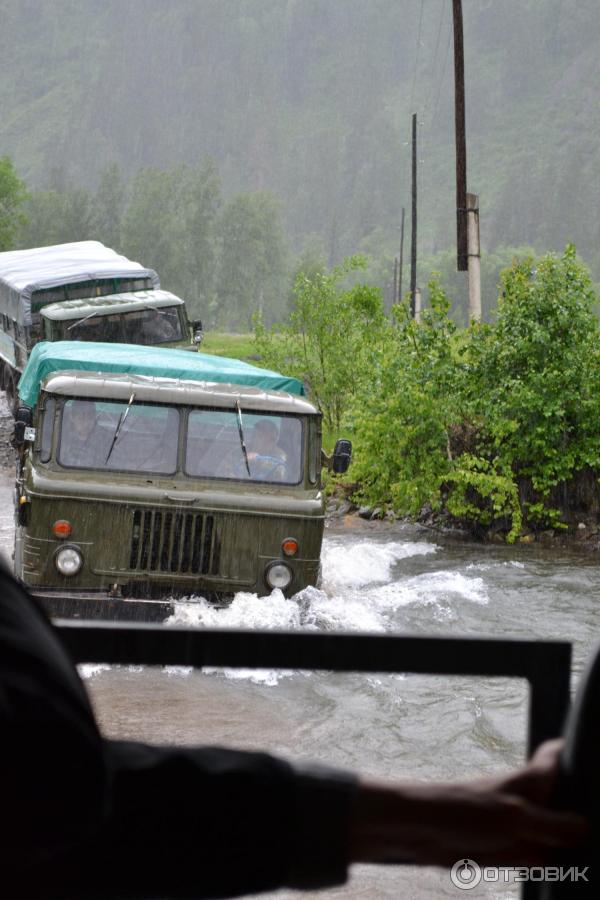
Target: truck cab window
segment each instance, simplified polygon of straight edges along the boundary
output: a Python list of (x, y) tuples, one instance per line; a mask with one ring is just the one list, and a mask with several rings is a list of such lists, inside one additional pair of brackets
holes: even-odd
[(44, 463), (50, 461), (52, 450), (52, 440), (56, 403), (54, 397), (47, 397), (44, 405), (42, 429), (41, 433), (40, 456), (40, 461)]
[(123, 342), (143, 345), (153, 345), (178, 341), (182, 339), (182, 333), (178, 307), (168, 307), (164, 308), (151, 308), (129, 313), (123, 316), (125, 337)]
[(145, 404), (128, 406), (126, 402), (101, 401), (70, 399), (65, 402), (62, 415), (58, 461), (63, 467), (163, 474), (174, 474), (177, 468), (179, 414), (176, 409), (160, 405)]
[[(220, 478), (259, 482), (298, 484), (302, 478), (303, 432), (301, 419), (296, 417), (243, 411), (241, 428), (235, 411), (211, 410), (206, 409), (189, 412), (185, 472), (192, 477)], [(246, 458), (242, 446), (242, 436), (246, 449)]]

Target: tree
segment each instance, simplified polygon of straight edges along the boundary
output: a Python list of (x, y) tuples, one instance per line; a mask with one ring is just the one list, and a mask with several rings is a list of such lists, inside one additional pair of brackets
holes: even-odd
[(96, 239), (97, 231), (93, 197), (86, 188), (68, 188), (64, 191), (51, 190), (32, 192), (26, 204), (27, 222), (21, 233), (20, 244), (25, 247), (41, 246)]
[(380, 291), (368, 285), (357, 284), (349, 288), (342, 287), (350, 274), (365, 269), (366, 259), (357, 256), (346, 259), (343, 264), (329, 271), (323, 270), (297, 274), (294, 287), (294, 308), (287, 324), (266, 330), (259, 320), (256, 326), (257, 344), (264, 361), (297, 377), (307, 385), (311, 397), (322, 413), (326, 427), (333, 432), (339, 428), (350, 402), (363, 378), (368, 375), (385, 326), (385, 320)]
[(158, 271), (163, 287), (182, 295), (186, 299), (193, 314), (204, 315), (212, 302), (215, 272), (214, 225), (220, 201), (220, 189), (218, 175), (213, 162), (208, 159), (201, 167), (194, 169), (184, 166), (168, 171), (145, 169), (140, 171), (133, 182), (130, 201), (123, 219), (123, 252)]
[(119, 250), (122, 242), (122, 225), (126, 202), (126, 187), (119, 167), (114, 163), (103, 170), (94, 200), (97, 239), (114, 249)]
[[(568, 246), (561, 257), (551, 254), (516, 263), (503, 274), (497, 325), (492, 329), (474, 330), (469, 355), (473, 373), (469, 403), (472, 420), (479, 423), (479, 454), (510, 470), (519, 489), (526, 514), (532, 524), (557, 524), (570, 502), (564, 489), (570, 480), (579, 478), (585, 470), (599, 472), (600, 465), (600, 327), (593, 309), (596, 299), (587, 270), (577, 258), (574, 246)], [(594, 502), (598, 502), (597, 481), (594, 481)]]
[(12, 162), (8, 156), (0, 157), (0, 251), (8, 250), (13, 247), (20, 231), (26, 221), (26, 217), (23, 211), (23, 205), (27, 197), (26, 187), (24, 183), (15, 172)]
[(431, 308), (424, 311), (421, 325), (409, 319), (404, 306), (398, 307), (398, 327), (386, 331), (369, 378), (361, 379), (349, 420), (355, 432), (355, 460), (352, 477), (360, 483), (359, 499), (376, 505), (391, 504), (400, 513), (416, 514), (426, 502), (474, 527), (500, 527), (511, 541), (519, 536), (523, 522), (533, 528), (564, 527), (571, 511), (585, 512), (600, 509), (600, 326), (592, 308), (596, 300), (587, 271), (570, 245), (561, 258), (554, 254), (519, 261), (503, 274), (496, 324), (474, 324), (461, 332), (449, 317), (449, 302), (434, 280), (430, 285)]
[(238, 330), (251, 329), (253, 315), (257, 314), (269, 325), (282, 316), (285, 310), (288, 278), (288, 254), (281, 225), (277, 201), (268, 193), (258, 192), (251, 194), (240, 194), (231, 199), (224, 208), (219, 224), (220, 246), (220, 258), (218, 270), (217, 291), (219, 305), (218, 320), (221, 325)]

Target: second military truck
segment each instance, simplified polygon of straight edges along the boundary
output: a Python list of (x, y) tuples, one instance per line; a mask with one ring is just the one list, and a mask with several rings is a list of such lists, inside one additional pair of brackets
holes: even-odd
[(183, 300), (161, 289), (156, 272), (126, 258), (94, 240), (53, 246), (0, 253), (0, 387), (5, 390), (10, 404), (14, 405), (18, 380), (33, 347), (38, 341), (79, 340), (167, 346), (194, 350), (202, 339), (201, 322), (189, 322)]

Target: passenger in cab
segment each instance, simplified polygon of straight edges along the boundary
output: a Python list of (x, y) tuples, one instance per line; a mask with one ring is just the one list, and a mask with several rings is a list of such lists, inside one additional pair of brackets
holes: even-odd
[(82, 467), (92, 467), (103, 464), (106, 456), (106, 435), (101, 430), (98, 425), (96, 405), (93, 401), (85, 400), (75, 400), (66, 402), (63, 414), (63, 419), (59, 457), (60, 463), (65, 466)]

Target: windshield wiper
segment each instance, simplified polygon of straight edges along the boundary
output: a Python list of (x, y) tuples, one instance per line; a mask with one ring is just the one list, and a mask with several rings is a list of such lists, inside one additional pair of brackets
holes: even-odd
[(68, 326), (66, 330), (69, 331), (74, 328), (83, 323), (89, 319), (97, 315), (99, 310), (95, 310), (90, 313), (81, 319)]
[(162, 309), (145, 304), (143, 304), (143, 308), (147, 310), (149, 310), (161, 315), (169, 315), (169, 313)]
[(247, 451), (245, 443), (241, 408), (239, 400), (236, 400), (237, 419), (238, 429), (241, 447), (249, 479), (251, 475)]
[(120, 414), (108, 453), (105, 460), (105, 464), (108, 462), (123, 426), (130, 410), (132, 404), (135, 398), (135, 393), (132, 393), (129, 399), (126, 410)]

